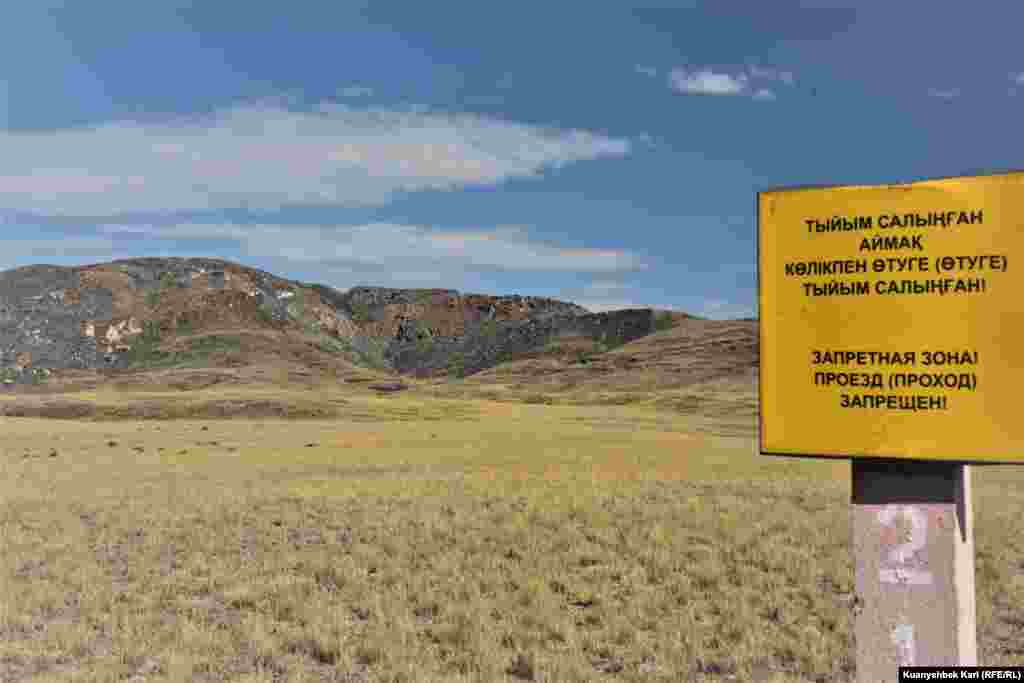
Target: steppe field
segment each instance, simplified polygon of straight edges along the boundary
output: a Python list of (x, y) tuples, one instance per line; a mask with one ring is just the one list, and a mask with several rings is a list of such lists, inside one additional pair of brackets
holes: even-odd
[[(747, 410), (686, 411), (687, 399), (585, 401), (523, 393), (492, 379), (487, 382), (415, 381), (407, 391), (380, 395), (357, 383), (216, 385), (182, 392), (154, 386), (74, 389), (57, 396), (0, 396), (0, 558), (0, 682), (23, 681), (852, 681), (849, 463), (762, 457), (756, 451), (753, 383), (721, 388), (723, 395), (744, 393)], [(980, 659), (985, 664), (1024, 664), (1024, 468), (988, 467), (974, 471)], [(714, 405), (713, 388), (704, 387), (706, 405)]]

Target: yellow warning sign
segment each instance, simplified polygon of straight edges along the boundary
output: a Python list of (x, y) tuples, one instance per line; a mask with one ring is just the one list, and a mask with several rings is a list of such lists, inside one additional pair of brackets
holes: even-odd
[(760, 449), (764, 454), (868, 458), (872, 457), (977, 462), (1024, 463), (1024, 172), (999, 175), (940, 179), (893, 185), (782, 189), (759, 193)]

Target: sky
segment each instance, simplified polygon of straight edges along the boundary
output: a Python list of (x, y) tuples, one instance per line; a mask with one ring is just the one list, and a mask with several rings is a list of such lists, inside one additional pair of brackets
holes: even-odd
[(543, 296), (572, 301), (594, 311), (653, 306), (721, 319), (756, 315), (756, 195), (759, 190), (803, 184), (881, 183), (1023, 168), (1020, 128), (1024, 106), (1023, 3), (668, 1), (480, 3), (371, 1), (270, 3), (94, 0), (88, 3), (38, 0), (7, 6), (0, 32), (0, 270), (36, 263), (76, 265), (140, 256), (204, 256), (228, 259), (293, 279), (345, 289), (360, 285), (457, 289), (463, 292)]

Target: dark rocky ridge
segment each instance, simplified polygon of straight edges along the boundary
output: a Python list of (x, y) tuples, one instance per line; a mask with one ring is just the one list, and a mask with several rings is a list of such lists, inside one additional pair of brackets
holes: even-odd
[(5, 383), (34, 380), (38, 370), (128, 368), (137, 365), (139, 344), (171, 343), (185, 328), (190, 336), (213, 330), (288, 330), (307, 335), (319, 346), (359, 364), (370, 364), (399, 373), (423, 376), (451, 372), (454, 362), (460, 375), (473, 373), (537, 351), (560, 336), (581, 336), (613, 346), (645, 336), (655, 330), (655, 313), (648, 308), (594, 314), (577, 305), (548, 298), (507, 295), (463, 294), (451, 289), (403, 289), (361, 286), (343, 292), (320, 284), (302, 283), (219, 259), (199, 258), (137, 258), (77, 267), (36, 265), (0, 272), (0, 369)]
[(441, 374), (451, 368), (453, 359), (457, 359), (463, 373), (468, 375), (496, 365), (504, 361), (528, 355), (563, 335), (579, 335), (614, 346), (632, 341), (652, 333), (655, 328), (654, 312), (650, 309), (630, 309), (611, 312), (576, 314), (564, 312), (550, 312), (522, 321), (497, 322), (490, 329), (484, 324), (477, 324), (466, 334), (460, 336), (431, 338), (429, 344), (402, 339), (396, 340), (389, 346), (388, 353), (396, 371), (422, 376)]

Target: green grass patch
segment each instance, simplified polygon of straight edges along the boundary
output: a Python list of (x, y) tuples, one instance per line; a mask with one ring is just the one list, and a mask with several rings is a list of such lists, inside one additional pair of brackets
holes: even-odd
[(415, 321), (414, 325), (415, 343), (417, 351), (421, 354), (428, 354), (433, 348), (435, 343), (432, 332), (429, 327), (421, 321)]
[(299, 322), (305, 315), (305, 306), (304, 301), (300, 298), (296, 297), (289, 302), (286, 307), (287, 312), (292, 319)]
[(357, 361), (367, 367), (375, 369), (386, 369), (390, 368), (390, 364), (387, 360), (385, 353), (387, 348), (387, 341), (372, 337), (364, 339), (365, 348), (357, 349)]
[(349, 303), (349, 309), (351, 320), (358, 322), (370, 322), (370, 310), (368, 305), (361, 302), (353, 301)]
[(159, 279), (160, 287), (163, 289), (170, 289), (176, 287), (176, 279), (173, 273), (169, 272), (165, 272), (161, 274)]
[(164, 360), (170, 354), (157, 350), (161, 340), (159, 325), (156, 321), (143, 321), (143, 332), (132, 340), (130, 348), (125, 356), (129, 364), (134, 366), (141, 365), (146, 365)]
[(448, 360), (447, 369), (449, 377), (455, 379), (460, 379), (466, 376), (465, 358), (463, 353), (455, 351), (451, 354)]
[(272, 309), (268, 304), (264, 303), (264, 304), (259, 305), (256, 311), (256, 317), (258, 321), (264, 324), (271, 324), (275, 321), (272, 314)]
[(160, 303), (162, 292), (177, 286), (176, 279), (172, 272), (164, 272), (159, 276), (157, 288), (151, 290), (146, 293), (144, 299), (147, 305), (151, 307), (155, 307)]
[(597, 336), (595, 348), (599, 353), (610, 351), (625, 345), (625, 340), (619, 335), (613, 334), (606, 331)]
[(38, 368), (32, 367), (27, 372), (30, 383), (38, 385), (43, 383), (51, 374), (50, 370), (46, 368)]
[(324, 334), (320, 334), (315, 346), (323, 352), (335, 354), (348, 352), (352, 351), (352, 345), (346, 340)]
[(206, 360), (212, 353), (235, 351), (241, 348), (241, 339), (236, 335), (211, 335), (189, 340), (185, 350), (167, 352), (158, 349), (161, 339), (158, 326), (155, 322), (147, 321), (143, 333), (135, 338), (126, 356), (130, 365), (151, 368), (186, 365)]
[(491, 320), (486, 320), (481, 323), (480, 330), (483, 337), (489, 341), (493, 342), (497, 339), (498, 329), (497, 321)]
[(497, 354), (496, 359), (495, 359), (497, 363), (503, 363), (512, 361), (514, 359), (514, 355), (511, 351), (503, 350)]
[(592, 360), (594, 355), (594, 351), (587, 350), (583, 349), (578, 349), (575, 353), (575, 362), (578, 364), (584, 364), (588, 363)]
[(654, 321), (654, 327), (655, 331), (662, 331), (670, 329), (673, 327), (673, 322), (671, 313), (667, 312), (659, 312), (655, 314)]
[(416, 349), (418, 353), (425, 355), (429, 353), (433, 348), (435, 343), (433, 339), (429, 337), (421, 337), (416, 339)]
[(240, 350), (241, 344), (241, 338), (236, 335), (210, 335), (191, 340), (188, 345), (188, 350), (184, 353), (208, 354), (216, 352)]

